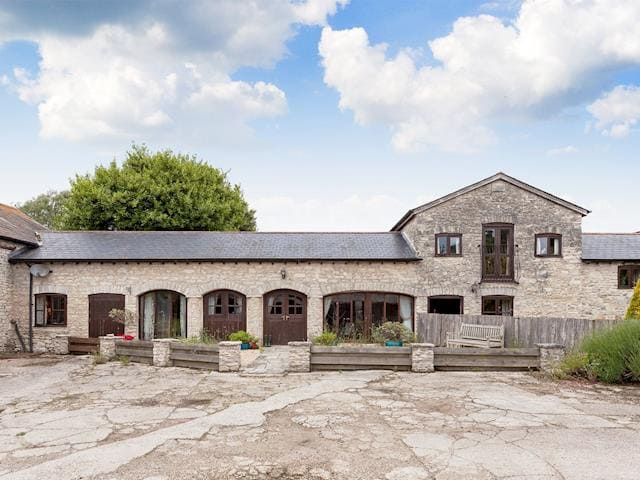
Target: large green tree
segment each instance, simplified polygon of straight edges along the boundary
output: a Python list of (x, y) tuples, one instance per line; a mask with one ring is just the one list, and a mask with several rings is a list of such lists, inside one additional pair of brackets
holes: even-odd
[(133, 146), (122, 165), (118, 166), (114, 160), (107, 166), (97, 166), (93, 175), (78, 175), (71, 182), (70, 196), (66, 202), (61, 225), (66, 229), (77, 230), (255, 230), (255, 212), (249, 208), (238, 185), (232, 185), (228, 180), (226, 173), (199, 160), (194, 156), (174, 153), (170, 150), (151, 152), (144, 146)]
[(65, 203), (69, 196), (69, 191), (59, 191), (50, 190), (27, 201), (17, 205), (19, 209), (32, 218), (43, 225), (51, 229), (57, 229), (62, 227), (62, 214)]

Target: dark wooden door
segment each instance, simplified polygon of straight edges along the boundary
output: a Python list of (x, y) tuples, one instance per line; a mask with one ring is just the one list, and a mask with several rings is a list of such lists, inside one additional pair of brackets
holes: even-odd
[(291, 341), (303, 341), (307, 339), (307, 299), (305, 295), (299, 292), (288, 290), (278, 290), (268, 293), (264, 298), (264, 319), (263, 334), (271, 338), (271, 344), (276, 345), (284, 345)]
[(124, 325), (114, 321), (109, 316), (109, 312), (113, 309), (125, 309), (125, 296), (120, 294), (95, 294), (89, 296), (89, 337), (97, 337), (109, 334), (122, 335), (124, 332)]
[(227, 290), (217, 290), (206, 295), (203, 300), (203, 325), (205, 330), (211, 335), (218, 339), (226, 340), (230, 333), (240, 330), (246, 330), (246, 297), (238, 292)]

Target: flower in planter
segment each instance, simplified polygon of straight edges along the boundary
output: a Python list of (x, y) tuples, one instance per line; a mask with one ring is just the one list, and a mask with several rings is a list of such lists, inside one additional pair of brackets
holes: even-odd
[(375, 328), (374, 328), (372, 336), (373, 340), (380, 343), (391, 342), (410, 342), (414, 341), (415, 337), (414, 333), (406, 327), (401, 322), (386, 322)]
[(250, 344), (252, 343), (257, 344), (258, 338), (254, 336), (243, 330), (240, 330), (229, 334), (228, 339), (231, 341), (239, 341), (243, 343)]

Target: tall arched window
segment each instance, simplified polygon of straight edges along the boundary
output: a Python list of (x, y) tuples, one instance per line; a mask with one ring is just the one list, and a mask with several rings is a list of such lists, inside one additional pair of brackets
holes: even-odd
[(186, 319), (186, 297), (179, 293), (172, 291), (164, 290), (150, 291), (140, 296), (140, 337), (145, 340), (151, 340), (155, 338), (178, 338), (187, 336)]
[(381, 292), (346, 292), (330, 295), (324, 297), (324, 332), (335, 332), (339, 337), (355, 339), (371, 337), (372, 329), (386, 322), (401, 322), (408, 328), (413, 330), (414, 309), (414, 300), (411, 296), (393, 293)]

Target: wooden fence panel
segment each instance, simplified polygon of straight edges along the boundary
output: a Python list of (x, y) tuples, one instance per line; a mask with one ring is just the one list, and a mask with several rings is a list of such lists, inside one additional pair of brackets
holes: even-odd
[(446, 345), (446, 332), (453, 332), (454, 336), (459, 331), (461, 323), (489, 325), (505, 325), (505, 346), (510, 347), (533, 347), (538, 343), (555, 343), (564, 345), (569, 349), (579, 344), (582, 339), (596, 330), (603, 328), (610, 328), (620, 320), (600, 320), (544, 317), (520, 317), (477, 315), (418, 314), (416, 324), (416, 332), (421, 340), (441, 347)]

